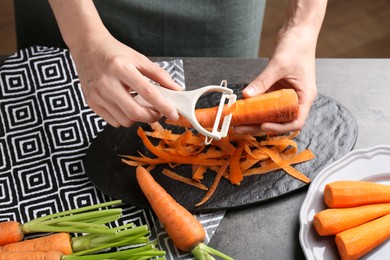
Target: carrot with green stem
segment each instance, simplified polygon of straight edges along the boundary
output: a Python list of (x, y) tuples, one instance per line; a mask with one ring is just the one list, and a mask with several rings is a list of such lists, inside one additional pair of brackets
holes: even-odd
[(384, 204), (375, 204), (346, 208), (340, 208), (326, 209), (319, 212), (314, 216), (313, 220), (313, 224), (318, 234), (322, 236), (333, 235), (343, 231), (365, 223), (387, 214), (390, 214), (390, 203), (386, 203)]
[[(232, 106), (225, 109), (222, 116), (232, 113), (232, 116), (230, 125), (233, 126), (255, 124), (260, 124), (266, 122), (289, 122), (295, 120), (298, 116), (299, 106), (297, 93), (292, 89), (283, 89), (266, 93), (252, 97), (238, 100)], [(195, 114), (198, 121), (204, 128), (213, 127), (216, 116), (218, 110), (218, 106), (208, 108), (195, 109)], [(179, 120), (175, 121), (166, 119), (166, 123), (172, 125), (186, 127), (192, 127), (191, 123), (185, 118), (181, 116)]]
[(85, 260), (118, 259), (132, 259), (136, 260), (149, 259), (158, 259), (154, 257), (165, 256), (165, 251), (160, 250), (155, 247), (155, 243), (152, 242), (145, 245), (141, 245), (134, 248), (122, 250), (114, 252), (104, 253), (99, 253), (87, 255), (78, 255), (74, 254), (68, 255), (64, 255), (60, 252), (51, 251), (47, 252), (35, 251), (37, 252), (0, 252), (0, 260), (61, 260)]
[(388, 214), (379, 218), (339, 233), (335, 237), (335, 241), (340, 255), (342, 260), (353, 260), (358, 259), (366, 254), (390, 238), (390, 214)]
[(157, 259), (153, 257), (164, 256), (166, 255), (165, 251), (159, 250), (156, 248), (156, 244), (157, 243), (153, 242), (148, 243), (148, 244), (128, 249), (115, 252), (86, 255), (78, 256), (80, 255), (67, 255), (62, 257), (61, 260), (89, 260), (112, 259), (132, 259), (136, 260), (147, 259)]
[(205, 259), (213, 254), (224, 259), (233, 259), (228, 256), (218, 251), (207, 246), (203, 242), (206, 235), (203, 227), (201, 224), (193, 215), (177, 202), (158, 184), (147, 170), (141, 166), (136, 167), (136, 178), (142, 190), (149, 202), (153, 210), (164, 227), (167, 233), (172, 240), (176, 247), (185, 252), (192, 252), (197, 259)]
[(135, 225), (131, 223), (115, 228), (111, 228), (111, 234), (89, 234), (81, 236), (73, 237), (68, 233), (56, 233), (22, 241), (8, 244), (0, 247), (0, 252), (47, 252), (54, 251), (62, 253), (64, 255), (68, 255), (72, 254), (77, 255), (83, 255), (88, 254), (108, 248), (138, 244), (143, 244), (148, 242), (147, 236), (149, 232), (147, 225), (132, 227)]
[(62, 212), (52, 214), (32, 220), (23, 224), (13, 221), (0, 222), (0, 246), (16, 242), (23, 240), (24, 235), (39, 232), (63, 232), (86, 233), (112, 233), (105, 224), (117, 220), (121, 215), (123, 211), (119, 208), (115, 208), (100, 210), (96, 210), (98, 209), (110, 206), (118, 205), (122, 202), (119, 200), (79, 208)]
[(347, 207), (351, 207), (369, 204), (378, 203), (390, 203), (390, 185), (364, 181), (337, 181), (330, 183), (325, 186), (324, 193), (324, 201), (327, 206), (331, 208)]

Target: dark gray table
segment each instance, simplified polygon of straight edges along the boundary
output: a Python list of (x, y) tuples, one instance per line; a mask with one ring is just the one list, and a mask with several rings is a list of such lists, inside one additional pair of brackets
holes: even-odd
[[(359, 129), (359, 133), (355, 149), (360, 149), (382, 144), (390, 145), (390, 59), (318, 59), (317, 64), (317, 79), (319, 92), (333, 98), (345, 106), (355, 115)], [(307, 188), (304, 188), (264, 204), (239, 210), (228, 211), (210, 242), (211, 246), (238, 259), (268, 259), (272, 260), (285, 259), (305, 259), (298, 240), (299, 226), (298, 216), (301, 204), (305, 196)], [(230, 83), (247, 83), (255, 77), (264, 67), (268, 60), (262, 59), (241, 59), (185, 58), (184, 65), (187, 87), (192, 88), (207, 85), (211, 83), (219, 84), (222, 79), (226, 79)], [(154, 60), (167, 60), (167, 58), (154, 58)], [(0, 64), (4, 61), (5, 57), (0, 57)]]

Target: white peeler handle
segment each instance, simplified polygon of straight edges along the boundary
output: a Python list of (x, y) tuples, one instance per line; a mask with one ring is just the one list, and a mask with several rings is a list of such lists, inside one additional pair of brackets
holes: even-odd
[[(219, 140), (226, 136), (230, 125), (231, 115), (225, 116), (220, 132), (218, 128), (226, 98), (229, 100), (228, 105), (233, 104), (236, 100), (237, 96), (234, 94), (232, 89), (227, 88), (227, 84), (225, 80), (219, 85), (210, 85), (198, 89), (187, 91), (175, 91), (156, 85), (156, 87), (163, 95), (166, 99), (172, 103), (179, 113), (187, 119), (197, 131), (206, 136), (205, 144), (210, 144), (213, 139)], [(204, 94), (210, 92), (221, 92), (222, 96), (212, 132), (208, 131), (200, 125), (196, 118), (195, 111), (196, 104), (199, 98)], [(134, 97), (139, 104), (154, 109), (156, 109), (147, 102), (139, 95)]]

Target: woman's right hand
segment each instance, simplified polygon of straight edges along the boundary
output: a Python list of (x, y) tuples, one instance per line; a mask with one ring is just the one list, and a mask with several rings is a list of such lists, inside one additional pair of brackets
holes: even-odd
[[(81, 85), (87, 102), (92, 110), (113, 126), (129, 126), (136, 122), (153, 122), (159, 119), (163, 115), (175, 121), (178, 117), (176, 109), (170, 104), (165, 99), (161, 94), (153, 85), (150, 80), (154, 81), (165, 87), (175, 90), (181, 90), (180, 86), (174, 82), (167, 71), (151, 61), (146, 57), (116, 40), (110, 35), (100, 35), (88, 41), (83, 42), (81, 46), (71, 49), (71, 53), (76, 65)], [(134, 90), (145, 100), (154, 106), (156, 110), (149, 109), (137, 103), (129, 92)]]
[[(169, 73), (151, 61), (143, 55), (116, 40), (107, 30), (101, 20), (92, 0), (48, 0), (54, 13), (62, 35), (65, 42), (69, 48), (76, 67), (82, 88), (87, 102), (91, 109), (114, 127), (124, 126), (128, 127), (135, 122), (153, 122), (163, 115), (172, 120), (177, 120), (179, 116), (172, 104), (168, 103), (159, 91), (152, 85), (151, 80), (163, 86), (175, 90), (181, 90), (180, 86), (170, 77)], [(149, 109), (137, 103), (129, 92), (133, 90), (156, 109)]]

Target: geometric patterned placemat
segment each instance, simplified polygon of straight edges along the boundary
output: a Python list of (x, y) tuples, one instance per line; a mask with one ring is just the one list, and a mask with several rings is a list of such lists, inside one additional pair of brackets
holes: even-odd
[[(107, 123), (90, 109), (85, 101), (75, 67), (69, 51), (65, 49), (40, 46), (35, 46), (18, 51), (9, 57), (0, 68), (0, 221), (14, 220), (23, 223), (40, 216), (112, 200), (95, 188), (89, 180), (84, 170), (83, 159), (91, 142)], [(115, 225), (132, 222), (138, 225), (148, 224), (151, 231), (151, 239), (158, 239), (160, 248), (167, 252), (167, 259), (193, 259), (192, 255), (181, 252), (174, 246), (155, 216), (151, 211), (129, 206), (124, 207), (123, 216)], [(214, 213), (196, 214), (207, 232), (206, 244), (210, 239), (224, 215), (224, 210)], [(167, 70), (178, 84), (185, 88), (184, 72), (182, 60), (171, 60), (157, 63)]]

